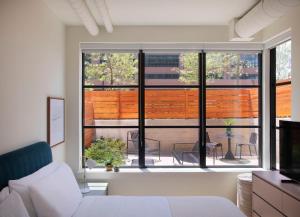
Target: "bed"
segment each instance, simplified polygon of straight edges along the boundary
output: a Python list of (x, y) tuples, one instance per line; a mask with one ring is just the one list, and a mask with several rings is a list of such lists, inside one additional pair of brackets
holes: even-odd
[[(78, 217), (86, 216), (91, 217), (154, 217), (225, 217), (244, 217), (245, 215), (229, 200), (221, 197), (209, 196), (194, 196), (174, 197), (152, 196), (86, 196), (81, 199), (79, 204), (71, 216)], [(26, 147), (0, 156), (0, 190), (8, 185), (8, 181), (21, 178), (29, 175), (48, 165), (52, 162), (52, 156), (50, 146), (44, 142), (39, 142)]]

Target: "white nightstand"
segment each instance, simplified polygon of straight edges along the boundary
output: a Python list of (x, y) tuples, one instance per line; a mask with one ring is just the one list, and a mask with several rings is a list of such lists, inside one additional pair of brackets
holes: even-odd
[[(90, 191), (88, 193), (84, 193), (83, 196), (104, 196), (108, 195), (108, 183), (104, 182), (88, 182), (87, 181), (86, 186)], [(84, 188), (84, 183), (79, 183), (80, 190)]]

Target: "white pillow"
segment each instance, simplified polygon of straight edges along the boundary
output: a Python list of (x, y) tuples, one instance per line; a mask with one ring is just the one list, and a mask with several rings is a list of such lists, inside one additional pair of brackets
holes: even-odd
[(0, 217), (29, 217), (28, 213), (20, 196), (14, 190), (0, 205)]
[(9, 197), (9, 189), (10, 188), (6, 187), (2, 189), (0, 193), (0, 204), (5, 200), (8, 195)]
[(16, 191), (21, 197), (28, 212), (30, 217), (35, 217), (37, 216), (33, 206), (32, 199), (31, 201), (29, 190), (29, 186), (37, 182), (43, 178), (54, 172), (59, 166), (61, 164), (54, 162), (51, 163), (43, 167), (34, 173), (32, 174), (17, 180), (10, 180), (9, 183), (9, 187), (11, 191)]
[(82, 199), (82, 195), (76, 180), (71, 169), (67, 164), (63, 163), (56, 171), (47, 177), (42, 179), (37, 183), (30, 186), (30, 195), (32, 199), (36, 212), (39, 217), (70, 217), (74, 214), (78, 207)]

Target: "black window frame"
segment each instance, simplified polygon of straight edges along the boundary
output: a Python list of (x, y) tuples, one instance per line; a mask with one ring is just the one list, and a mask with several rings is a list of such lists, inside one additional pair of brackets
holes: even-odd
[(280, 84), (277, 84), (276, 79), (277, 74), (276, 63), (276, 50), (277, 46), (278, 46), (285, 43), (292, 40), (288, 39), (278, 44), (270, 49), (270, 54), (269, 58), (270, 64), (269, 72), (270, 78), (269, 95), (270, 99), (270, 123), (269, 128), (270, 126), (270, 132), (269, 136), (270, 140), (270, 169), (273, 170), (279, 170), (277, 169), (276, 160), (277, 151), (276, 142), (276, 137), (277, 133), (280, 129), (280, 127), (276, 125), (276, 87), (282, 85), (291, 84), (291, 80)]
[[(262, 51), (258, 51), (258, 85), (206, 85), (206, 52), (202, 49), (198, 54), (198, 84), (180, 85), (145, 85), (145, 54), (143, 50), (138, 50), (138, 85), (85, 85), (85, 53), (81, 51), (82, 59), (82, 66), (81, 75), (82, 79), (81, 88), (81, 97), (82, 103), (81, 112), (81, 120), (82, 142), (81, 146), (82, 150), (82, 154), (84, 157), (84, 139), (85, 129), (94, 128), (92, 129), (100, 128), (105, 129), (118, 128), (139, 129), (139, 144), (138, 157), (139, 166), (121, 166), (127, 168), (134, 168), (136, 167), (143, 168), (207, 168), (206, 161), (206, 136), (204, 136), (207, 128), (223, 128), (226, 127), (221, 125), (215, 126), (206, 124), (206, 90), (212, 88), (257, 88), (259, 96), (259, 124), (256, 126), (235, 125), (230, 128), (257, 128), (259, 131), (259, 161), (257, 166), (245, 166), (241, 165), (229, 166), (208, 166), (211, 168), (257, 168), (262, 167), (262, 142), (263, 138), (262, 131), (263, 127), (262, 116)], [(155, 128), (167, 129), (174, 128), (198, 129), (199, 147), (199, 165), (195, 166), (149, 166), (145, 165), (145, 129), (150, 129)], [(192, 125), (169, 126), (157, 125), (145, 126), (145, 89), (152, 89), (161, 88), (184, 88), (193, 88), (198, 89), (199, 97), (198, 95), (199, 103), (199, 117), (198, 124), (191, 126)], [(89, 88), (111, 88), (115, 89), (126, 88), (134, 88), (138, 89), (138, 125), (114, 126), (94, 126), (85, 125), (85, 106), (84, 91)]]
[[(258, 70), (258, 84), (250, 85), (232, 85), (234, 84), (226, 85), (212, 85), (204, 83), (203, 85), (206, 93), (207, 88), (208, 89), (231, 89), (254, 88), (258, 90), (258, 125), (234, 125), (230, 126), (222, 125), (209, 125), (205, 124), (205, 128), (204, 133), (206, 132), (206, 129), (223, 128), (239, 129), (246, 128), (258, 129), (258, 165), (256, 166), (251, 165), (247, 166), (217, 166), (211, 165), (208, 167), (213, 168), (233, 168), (231, 167), (240, 168), (255, 168), (262, 167), (263, 157), (262, 159), (263, 153), (262, 143), (263, 139), (263, 108), (262, 104), (263, 94), (262, 90), (263, 86), (262, 79), (263, 58), (262, 51), (258, 51), (258, 61), (257, 59), (258, 65), (257, 64)], [(209, 51), (212, 52), (231, 52), (229, 51)], [(235, 52), (244, 52), (242, 51), (232, 51)], [(204, 101), (205, 106), (206, 108), (206, 101)], [(204, 139), (204, 143), (205, 145), (205, 141)], [(205, 74), (201, 75), (204, 76)]]

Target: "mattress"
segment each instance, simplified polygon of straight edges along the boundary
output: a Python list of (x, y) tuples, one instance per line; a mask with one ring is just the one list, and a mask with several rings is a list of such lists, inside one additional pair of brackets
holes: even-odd
[(164, 197), (148, 196), (85, 196), (73, 217), (82, 217), (86, 216), (91, 217), (154, 217), (246, 217), (230, 200), (221, 197), (209, 196)]

